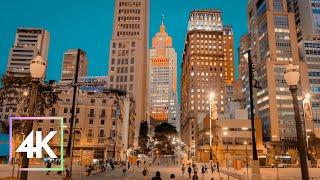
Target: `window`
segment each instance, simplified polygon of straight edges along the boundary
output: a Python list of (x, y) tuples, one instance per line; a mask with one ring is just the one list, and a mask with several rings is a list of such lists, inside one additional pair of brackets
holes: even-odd
[(131, 64), (134, 64), (134, 58), (131, 58)]
[(88, 129), (88, 137), (93, 137), (93, 130), (92, 129)]
[(65, 118), (63, 118), (63, 123), (66, 123), (67, 121), (67, 119)]
[(54, 120), (50, 120), (50, 123), (54, 123)]
[(100, 129), (99, 133), (99, 137), (104, 137), (104, 130)]
[(104, 125), (105, 124), (105, 120), (101, 120), (101, 125)]
[(102, 102), (104, 104), (106, 104), (106, 99), (103, 99)]
[(79, 122), (79, 118), (76, 118), (75, 123), (78, 124)]
[(95, 99), (91, 99), (90, 103), (91, 101), (91, 103), (95, 103)]
[(54, 131), (53, 127), (52, 129), (51, 127), (49, 131)]
[(64, 113), (67, 113), (68, 112), (68, 108), (64, 108)]
[(89, 119), (89, 124), (93, 124), (93, 119)]
[(80, 112), (80, 108), (76, 108), (76, 113), (79, 114)]

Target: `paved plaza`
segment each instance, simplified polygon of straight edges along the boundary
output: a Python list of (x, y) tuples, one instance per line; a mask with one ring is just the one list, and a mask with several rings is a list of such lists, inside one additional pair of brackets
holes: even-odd
[[(143, 167), (132, 166), (125, 176), (122, 175), (122, 170), (119, 166), (112, 175), (112, 171), (100, 172), (95, 172), (90, 176), (86, 176), (83, 174), (84, 168), (82, 167), (74, 167), (73, 174), (73, 179), (86, 180), (145, 180), (143, 179), (150, 180), (154, 176), (156, 171), (160, 171), (163, 180), (170, 180), (170, 175), (175, 174), (175, 179), (180, 180), (185, 180), (189, 179), (187, 172), (183, 175), (180, 167), (171, 165), (163, 164), (158, 165), (150, 165), (152, 166), (147, 168), (149, 172), (147, 177), (145, 179), (142, 173)], [(279, 168), (278, 171), (280, 180), (300, 180), (300, 168)], [(62, 179), (62, 175), (55, 174), (57, 172), (51, 172), (49, 176), (44, 172), (29, 172), (29, 179), (34, 180), (40, 179), (43, 180), (51, 180)], [(262, 180), (277, 180), (277, 168), (261, 168)], [(0, 165), (0, 180), (7, 179), (12, 176), (12, 166), (6, 165)], [(219, 175), (217, 172), (212, 174), (211, 172), (205, 173), (203, 176), (200, 171), (198, 174), (200, 180), (209, 180), (213, 178), (217, 180), (219, 179)], [(311, 179), (320, 180), (320, 168), (310, 168), (309, 171)], [(230, 172), (245, 175), (246, 173), (246, 168), (239, 171), (229, 169)], [(222, 168), (225, 173), (220, 172), (220, 178), (227, 180), (228, 178), (227, 174), (226, 169)], [(233, 180), (240, 179), (234, 177), (231, 174), (228, 179)], [(251, 170), (249, 168), (249, 175), (251, 174)], [(245, 179), (247, 179), (246, 176), (241, 176)]]

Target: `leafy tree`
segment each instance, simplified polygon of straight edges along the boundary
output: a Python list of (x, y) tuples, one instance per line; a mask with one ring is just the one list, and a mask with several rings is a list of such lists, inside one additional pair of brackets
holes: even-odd
[(312, 133), (308, 136), (310, 136), (308, 140), (308, 152), (310, 159), (315, 160), (320, 159), (320, 138), (316, 137), (314, 133)]
[(155, 146), (155, 148), (159, 154), (163, 155), (166, 154), (174, 154), (174, 150), (175, 148), (168, 137), (171, 135), (173, 135), (177, 134), (177, 132), (176, 127), (171, 124), (165, 122), (156, 126), (154, 131), (155, 133), (154, 139), (158, 142), (157, 143)]
[(147, 150), (148, 147), (147, 146), (149, 138), (148, 135), (148, 123), (147, 121), (143, 121), (143, 123), (142, 121), (140, 125), (139, 136), (139, 146), (141, 151), (145, 154)]
[(160, 134), (166, 135), (175, 134), (177, 133), (176, 127), (173, 125), (166, 122), (162, 123), (160, 125), (156, 126), (154, 132)]
[[(0, 100), (0, 107), (7, 107), (11, 109), (16, 112), (16, 115), (23, 116), (28, 116), (28, 109), (30, 101), (31, 88), (32, 84), (31, 78), (24, 77), (22, 78), (5, 75), (1, 77)], [(52, 107), (58, 100), (58, 93), (54, 92), (53, 87), (49, 85), (44, 83), (40, 83), (38, 87), (38, 92), (36, 98), (36, 102), (34, 110), (35, 116), (39, 116), (43, 115), (46, 110)], [(13, 130), (17, 132), (21, 132), (21, 121), (16, 121), (13, 125)], [(8, 122), (2, 122), (0, 130), (6, 133), (8, 132)]]

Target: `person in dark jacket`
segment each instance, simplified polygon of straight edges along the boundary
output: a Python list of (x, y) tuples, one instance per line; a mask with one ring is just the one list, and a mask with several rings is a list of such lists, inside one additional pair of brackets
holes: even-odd
[(161, 175), (159, 171), (157, 171), (155, 176), (151, 178), (153, 179), (151, 180), (162, 180)]
[(188, 169), (189, 178), (191, 178), (191, 174), (192, 170), (191, 166), (189, 166)]

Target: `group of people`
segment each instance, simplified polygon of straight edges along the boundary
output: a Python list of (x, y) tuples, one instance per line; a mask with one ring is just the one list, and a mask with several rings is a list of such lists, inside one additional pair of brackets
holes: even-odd
[[(193, 164), (188, 166), (187, 171), (190, 179), (191, 177), (192, 179), (193, 180), (197, 180), (199, 179), (198, 174), (198, 167), (197, 165), (193, 163)], [(207, 172), (208, 174), (208, 167), (207, 165), (202, 165), (201, 167), (201, 171), (203, 177)], [(215, 172), (217, 166), (215, 164), (211, 163), (210, 165), (211, 171), (211, 173)], [(184, 176), (186, 168), (183, 163), (181, 170), (182, 170), (182, 175)], [(193, 176), (192, 174), (193, 171)]]

